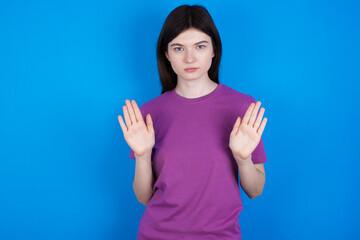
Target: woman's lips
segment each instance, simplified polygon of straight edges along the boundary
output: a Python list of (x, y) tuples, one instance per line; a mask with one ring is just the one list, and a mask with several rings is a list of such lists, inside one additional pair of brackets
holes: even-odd
[(199, 68), (188, 68), (184, 70), (188, 72), (193, 72), (197, 70)]

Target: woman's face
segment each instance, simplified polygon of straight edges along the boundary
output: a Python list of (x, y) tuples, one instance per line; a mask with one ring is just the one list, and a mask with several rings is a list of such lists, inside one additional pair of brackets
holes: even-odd
[(174, 71), (181, 80), (194, 80), (204, 78), (208, 78), (208, 71), (210, 68), (212, 63), (212, 59), (215, 55), (212, 45), (211, 37), (201, 31), (194, 28), (190, 28), (181, 33), (168, 44), (168, 50), (165, 54), (168, 60), (169, 60)]

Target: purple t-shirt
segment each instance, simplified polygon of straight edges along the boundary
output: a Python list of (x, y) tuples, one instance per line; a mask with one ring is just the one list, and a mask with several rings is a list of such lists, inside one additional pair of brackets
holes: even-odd
[[(230, 134), (238, 116), (242, 119), (247, 109), (252, 102), (256, 102), (252, 96), (241, 93), (219, 82), (216, 89), (206, 95), (196, 98), (186, 98), (171, 90), (143, 104), (140, 108), (143, 118), (149, 113), (152, 117), (155, 134), (155, 144), (152, 151), (153, 171), (155, 182), (153, 189), (153, 195), (146, 207), (139, 224), (137, 239), (164, 239), (208, 240), (217, 239), (228, 240), (241, 239), (239, 215), (243, 207), (240, 196), (238, 173), (238, 167), (229, 147)], [(254, 164), (266, 162), (267, 158), (265, 152), (262, 137), (251, 157)], [(129, 157), (135, 159), (132, 149)]]

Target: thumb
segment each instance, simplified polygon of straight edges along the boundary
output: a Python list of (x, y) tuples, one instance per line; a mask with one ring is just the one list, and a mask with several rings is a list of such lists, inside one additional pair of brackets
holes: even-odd
[(242, 118), (238, 117), (234, 125), (233, 129), (231, 133), (234, 134), (236, 134), (239, 127), (241, 123), (241, 119)]
[(150, 114), (148, 114), (146, 115), (146, 119), (147, 127), (148, 131), (153, 131), (153, 124)]

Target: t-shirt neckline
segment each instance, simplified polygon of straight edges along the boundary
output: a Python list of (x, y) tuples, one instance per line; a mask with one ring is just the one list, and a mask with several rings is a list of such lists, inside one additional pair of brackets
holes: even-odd
[(171, 90), (171, 94), (178, 100), (179, 100), (183, 102), (193, 103), (202, 101), (211, 97), (217, 94), (222, 86), (223, 84), (220, 82), (219, 82), (217, 87), (211, 92), (207, 94), (200, 97), (194, 98), (187, 98), (180, 95), (174, 90), (176, 89)]

